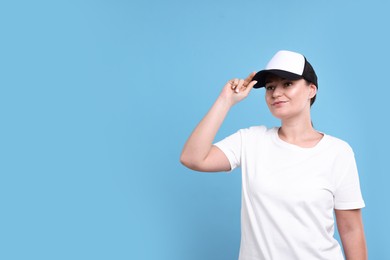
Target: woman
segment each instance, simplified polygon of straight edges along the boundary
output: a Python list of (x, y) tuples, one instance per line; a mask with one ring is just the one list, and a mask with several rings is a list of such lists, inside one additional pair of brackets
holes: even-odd
[[(289, 51), (279, 51), (271, 59), (264, 70), (252, 73), (245, 79), (233, 79), (227, 82), (211, 109), (194, 130), (184, 146), (181, 157), (181, 162), (190, 169), (207, 172), (230, 171), (237, 167), (242, 167), (242, 195), (240, 260), (269, 259), (285, 260), (290, 259), (310, 260), (315, 259), (337, 260), (344, 259), (340, 245), (334, 238), (334, 212), (346, 259), (350, 260), (367, 259), (367, 255), (361, 213), (360, 209), (365, 206), (361, 195), (358, 176), (353, 151), (346, 142), (315, 130), (311, 122), (310, 107), (314, 103), (318, 86), (316, 73), (310, 64), (303, 55)], [(217, 143), (213, 143), (216, 134), (231, 107), (245, 98), (253, 88), (266, 87), (265, 100), (272, 114), (281, 120), (281, 127), (268, 128), (260, 126), (243, 129)]]

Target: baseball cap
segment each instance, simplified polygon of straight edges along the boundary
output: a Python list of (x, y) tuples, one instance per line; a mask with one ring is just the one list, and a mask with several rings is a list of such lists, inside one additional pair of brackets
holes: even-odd
[(271, 59), (266, 66), (264, 70), (257, 72), (253, 79), (257, 81), (253, 88), (260, 88), (265, 86), (267, 76), (270, 74), (273, 74), (282, 78), (293, 80), (304, 79), (314, 84), (318, 88), (317, 76), (312, 66), (302, 54), (295, 52), (284, 50), (280, 50)]

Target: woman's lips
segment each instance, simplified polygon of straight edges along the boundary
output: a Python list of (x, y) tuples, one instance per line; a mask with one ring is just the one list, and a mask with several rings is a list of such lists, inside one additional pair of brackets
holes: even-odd
[(279, 106), (285, 103), (287, 103), (287, 101), (277, 101), (273, 103), (272, 102), (272, 106)]

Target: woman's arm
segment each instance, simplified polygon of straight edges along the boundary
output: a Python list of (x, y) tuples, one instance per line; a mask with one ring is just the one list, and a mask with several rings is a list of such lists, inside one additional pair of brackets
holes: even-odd
[(185, 144), (180, 159), (181, 163), (192, 170), (211, 172), (218, 171), (226, 171), (230, 170), (230, 164), (224, 153), (218, 148), (212, 145), (214, 139), (228, 112), (232, 106), (246, 97), (257, 82), (251, 80), (256, 73), (251, 73), (245, 80), (241, 79), (234, 79), (227, 82), (219, 96), (209, 111), (194, 130)]
[(347, 260), (367, 260), (368, 258), (366, 245), (363, 224), (360, 208), (354, 210), (335, 210), (336, 217), (338, 229), (342, 243), (346, 259)]

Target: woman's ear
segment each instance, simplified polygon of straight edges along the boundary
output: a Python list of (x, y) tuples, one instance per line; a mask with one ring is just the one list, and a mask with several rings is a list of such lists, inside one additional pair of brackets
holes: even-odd
[(317, 93), (317, 89), (316, 85), (315, 85), (312, 83), (310, 83), (310, 93), (309, 97), (310, 99), (314, 97), (314, 95), (315, 97)]

